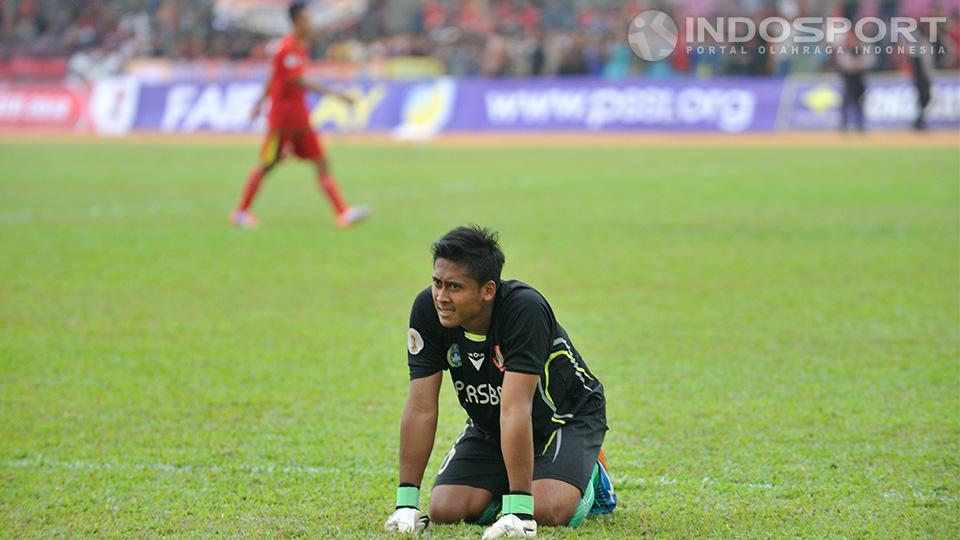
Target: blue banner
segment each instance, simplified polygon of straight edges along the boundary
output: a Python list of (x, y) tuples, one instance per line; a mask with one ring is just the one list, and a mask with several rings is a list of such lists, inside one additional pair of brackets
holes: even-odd
[[(698, 132), (735, 133), (838, 128), (842, 94), (838, 77), (826, 75), (811, 79), (723, 78), (705, 80), (689, 79), (640, 79), (617, 81), (588, 78), (523, 79), (439, 79), (421, 82), (385, 82), (330, 83), (355, 97), (352, 107), (335, 97), (310, 94), (307, 101), (312, 124), (320, 131), (393, 133), (414, 136), (445, 132)], [(97, 132), (116, 133), (139, 131), (181, 133), (204, 132), (232, 133), (265, 131), (265, 117), (251, 118), (249, 113), (263, 88), (262, 81), (194, 82), (153, 84), (125, 78), (99, 82), (90, 96), (92, 123)], [(916, 113), (916, 94), (909, 80), (899, 77), (869, 79), (865, 106), (868, 128), (908, 128)], [(941, 78), (935, 81), (928, 117), (931, 127), (960, 127), (960, 78)]]

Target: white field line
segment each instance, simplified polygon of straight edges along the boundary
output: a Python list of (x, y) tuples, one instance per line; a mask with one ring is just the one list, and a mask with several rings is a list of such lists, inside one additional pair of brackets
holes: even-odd
[(692, 478), (682, 479), (665, 476), (651, 477), (636, 477), (628, 475), (613, 475), (615, 484), (620, 483), (627, 485), (634, 484), (654, 486), (661, 486), (682, 485), (686, 486), (697, 485), (709, 485), (739, 487), (744, 487), (754, 489), (772, 489), (778, 486), (770, 482), (740, 482), (720, 481), (713, 478), (707, 477), (700, 479)]
[[(222, 466), (216, 465), (179, 465), (164, 463), (148, 463), (98, 462), (79, 460), (58, 460), (39, 456), (34, 458), (26, 459), (0, 461), (0, 467), (9, 468), (50, 468), (72, 470), (82, 470), (153, 471), (180, 474), (238, 472), (248, 474), (285, 474), (299, 476), (326, 475), (344, 472), (348, 467), (320, 466), (304, 466), (300, 465), (286, 466), (271, 464), (242, 464)], [(613, 476), (615, 483), (664, 486), (673, 485), (711, 484), (737, 486), (761, 489), (771, 489), (776, 486), (771, 483), (743, 483), (721, 482), (711, 478), (695, 479), (678, 479), (665, 476), (650, 477)], [(389, 468), (364, 467), (360, 468), (352, 467), (350, 473), (377, 474), (394, 474), (396, 470)]]
[(66, 219), (87, 219), (93, 221), (104, 218), (115, 218), (136, 215), (180, 214), (184, 213), (191, 208), (191, 204), (183, 203), (162, 204), (156, 203), (149, 203), (144, 205), (121, 205), (123, 204), (101, 206), (97, 205), (83, 209), (73, 208), (61, 211), (46, 209), (41, 210), (25, 209), (0, 211), (0, 224), (54, 221)]
[(48, 468), (72, 470), (111, 471), (136, 471), (159, 472), (188, 475), (197, 474), (226, 473), (240, 473), (256, 475), (273, 475), (312, 476), (336, 474), (345, 472), (374, 475), (395, 473), (393, 469), (383, 468), (339, 466), (303, 466), (299, 465), (287, 466), (272, 464), (243, 464), (222, 466), (216, 465), (180, 465), (165, 463), (148, 463), (98, 462), (78, 460), (68, 461), (39, 457), (31, 459), (9, 460), (0, 462), (0, 468)]
[[(722, 481), (709, 477), (705, 477), (700, 480), (694, 478), (680, 479), (666, 476), (650, 477), (634, 477), (627, 475), (619, 476), (613, 475), (615, 489), (619, 485), (625, 486), (638, 485), (645, 487), (652, 486), (680, 486), (692, 489), (698, 486), (714, 486), (726, 488), (747, 488), (753, 490), (769, 490), (779, 487), (791, 488), (798, 486), (789, 484), (775, 484), (771, 482), (740, 482)], [(936, 502), (942, 504), (956, 504), (960, 499), (955, 495), (939, 489), (918, 489), (907, 486), (904, 492), (891, 489), (878, 492), (882, 498), (904, 500), (911, 499), (921, 502)]]
[[(283, 466), (271, 464), (242, 464), (225, 466), (211, 465), (177, 465), (165, 463), (117, 463), (76, 460), (71, 461), (48, 459), (41, 456), (32, 459), (10, 460), (0, 462), (0, 467), (9, 468), (48, 468), (72, 470), (119, 471), (152, 471), (179, 474), (222, 473), (235, 472), (258, 475), (263, 474), (269, 475), (280, 474), (299, 476), (328, 475), (344, 472), (347, 467), (317, 466)], [(764, 489), (771, 489), (775, 487), (773, 483), (745, 483), (721, 482), (708, 477), (701, 480), (693, 479), (678, 479), (665, 476), (653, 477), (614, 476), (615, 488), (617, 483), (661, 486), (678, 485), (724, 485)], [(350, 472), (374, 475), (383, 474), (395, 474), (395, 470), (386, 467), (380, 468), (369, 467), (359, 468), (350, 468)]]
[[(164, 463), (148, 463), (98, 462), (78, 460), (71, 461), (39, 458), (0, 461), (0, 468), (24, 469), (29, 468), (100, 471), (122, 471), (155, 472), (185, 475), (223, 473), (238, 473), (254, 475), (288, 475), (296, 477), (323, 476), (342, 473), (393, 476), (397, 471), (390, 467), (306, 466), (299, 465), (285, 466), (270, 464), (240, 464), (227, 466), (179, 465)], [(753, 490), (770, 490), (778, 487), (791, 487), (784, 484), (776, 484), (769, 482), (738, 482), (722, 481), (709, 477), (700, 479), (663, 476), (649, 477), (638, 477), (627, 475), (613, 475), (614, 487), (640, 486), (648, 488), (658, 486), (678, 486), (694, 489), (699, 486), (712, 486), (728, 488), (747, 488)], [(879, 493), (882, 498), (903, 500), (910, 499), (922, 502), (933, 501), (942, 504), (956, 504), (960, 498), (953, 494), (936, 489), (932, 490), (911, 489), (905, 492), (894, 490), (886, 490)]]

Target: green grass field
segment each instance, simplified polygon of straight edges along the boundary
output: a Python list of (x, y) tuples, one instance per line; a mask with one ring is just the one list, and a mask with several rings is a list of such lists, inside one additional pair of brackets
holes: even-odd
[[(400, 414), (406, 395), (405, 335), (410, 302), (431, 277), (430, 243), (453, 226), (475, 221), (500, 230), (507, 259), (505, 275), (539, 287), (607, 390), (610, 429), (605, 446), (623, 504), (612, 516), (589, 520), (581, 529), (541, 529), (541, 537), (960, 538), (960, 152), (954, 149), (734, 148), (461, 148), (338, 144), (329, 152), (347, 198), (376, 206), (375, 218), (356, 230), (338, 231), (306, 165), (289, 163), (268, 180), (256, 208), (264, 226), (256, 232), (231, 230), (225, 221), (256, 152), (255, 145), (116, 141), (17, 144), (7, 139), (0, 152), (0, 537), (300, 536), (314, 538), (377, 537), (393, 505)], [(424, 486), (427, 493), (440, 459), (460, 430), (464, 419), (448, 380), (443, 387), (438, 439)], [(480, 538), (478, 525), (434, 527), (433, 537)]]

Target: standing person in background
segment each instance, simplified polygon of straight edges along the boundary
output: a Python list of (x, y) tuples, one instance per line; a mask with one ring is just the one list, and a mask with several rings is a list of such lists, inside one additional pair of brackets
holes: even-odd
[(913, 82), (917, 92), (917, 101), (918, 107), (917, 114), (912, 127), (916, 130), (926, 130), (925, 110), (931, 100), (931, 87), (933, 72), (933, 48), (926, 33), (925, 26), (921, 24), (916, 34), (917, 40), (911, 46), (911, 65)]
[(854, 34), (849, 33), (844, 46), (837, 49), (836, 58), (836, 67), (843, 79), (844, 88), (842, 105), (840, 130), (845, 132), (852, 121), (859, 132), (865, 131), (865, 118), (863, 105), (866, 89), (865, 74), (873, 66), (874, 58), (856, 38)]
[(310, 36), (310, 22), (306, 4), (296, 1), (287, 8), (294, 30), (282, 39), (271, 63), (272, 72), (252, 112), (252, 118), (259, 116), (265, 100), (269, 95), (271, 104), (268, 116), (269, 130), (261, 150), (259, 162), (250, 174), (237, 207), (230, 215), (231, 225), (244, 228), (256, 228), (257, 220), (249, 210), (263, 179), (283, 158), (286, 147), (291, 147), (294, 154), (299, 158), (312, 161), (315, 165), (318, 183), (333, 207), (335, 214), (335, 224), (339, 227), (346, 228), (368, 217), (370, 210), (367, 206), (351, 207), (346, 204), (340, 194), (338, 186), (331, 174), (316, 134), (311, 128), (305, 98), (306, 90), (333, 95), (351, 104), (354, 100), (347, 95), (303, 78), (307, 59), (307, 43)]

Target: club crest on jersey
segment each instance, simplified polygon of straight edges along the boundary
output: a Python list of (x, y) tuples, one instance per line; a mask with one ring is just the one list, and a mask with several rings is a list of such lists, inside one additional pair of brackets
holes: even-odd
[(460, 353), (458, 344), (454, 342), (450, 347), (447, 352), (447, 359), (450, 366), (454, 368), (458, 368), (462, 366), (462, 361)]
[(500, 345), (494, 345), (494, 355), (492, 360), (495, 366), (501, 373), (505, 371), (504, 362), (504, 357)]
[(284, 57), (283, 62), (284, 67), (289, 69), (293, 69), (297, 67), (301, 64), (301, 60), (299, 56), (295, 53), (290, 52)]
[(485, 358), (485, 354), (481, 352), (471, 352), (467, 354), (468, 358), (475, 368), (475, 369), (479, 371), (482, 364)]
[(408, 345), (408, 352), (413, 355), (416, 355), (424, 349), (424, 341), (419, 331), (413, 328), (409, 328), (407, 337)]

